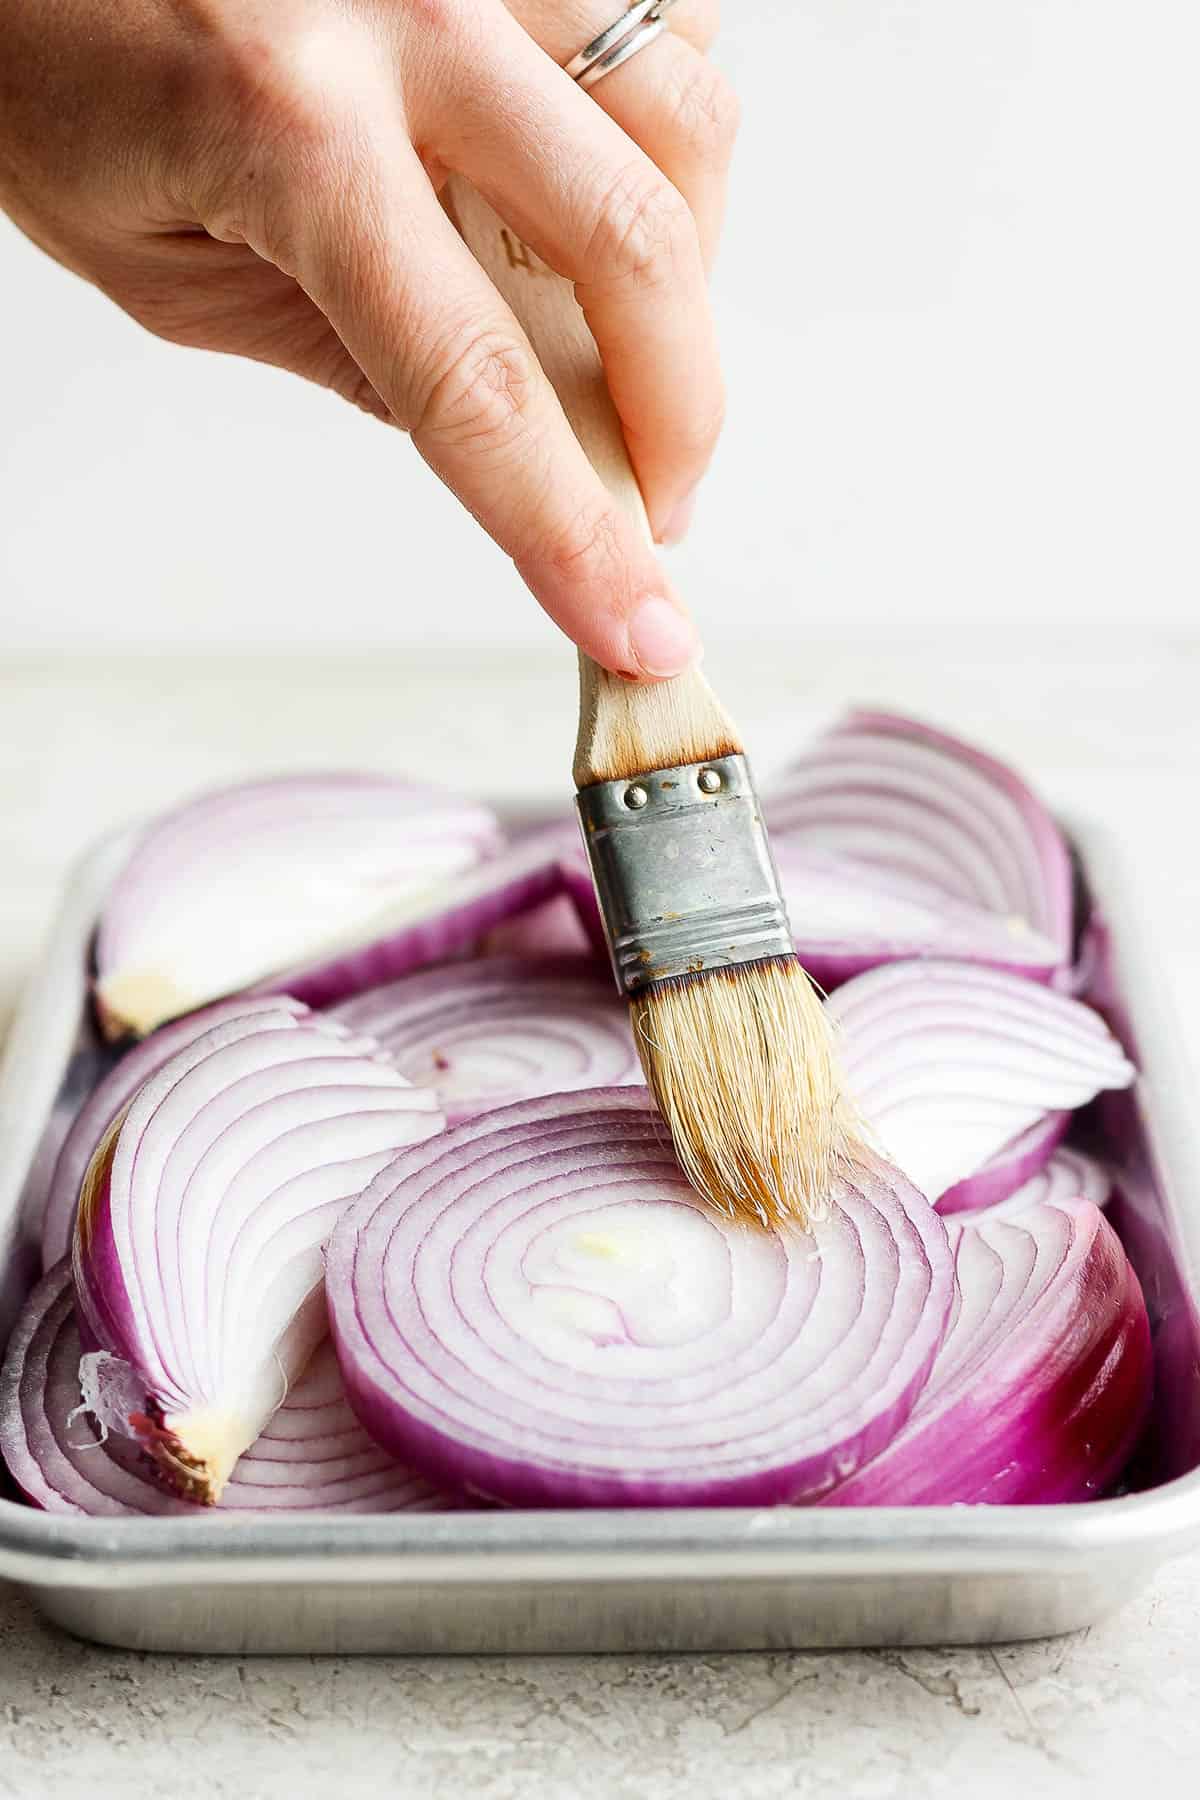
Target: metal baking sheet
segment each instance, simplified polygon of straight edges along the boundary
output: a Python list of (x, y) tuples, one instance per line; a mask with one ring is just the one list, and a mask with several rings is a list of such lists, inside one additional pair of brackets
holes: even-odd
[[(1131, 1493), (1081, 1506), (627, 1511), (237, 1519), (204, 1512), (191, 1519), (96, 1520), (54, 1516), (0, 1497), (0, 1575), (19, 1583), (48, 1617), (86, 1638), (139, 1649), (218, 1652), (432, 1652), (679, 1651), (988, 1642), (1054, 1634), (1091, 1623), (1135, 1595), (1162, 1561), (1200, 1542), (1200, 1126), (1148, 925), (1105, 837), (1084, 825), (1071, 830), (1097, 913), (1108, 925), (1099, 974), (1100, 996), (1125, 1033), (1142, 1071), (1135, 1090), (1097, 1109), (1097, 1124), (1122, 1157), (1124, 1195), (1116, 1218), (1146, 1289), (1154, 1326), (1157, 1392), (1153, 1429)], [(9, 1038), (0, 1077), (0, 1336), (6, 1331), (36, 1268), (21, 1196), (47, 1130), (57, 1131), (104, 1061), (88, 1025), (85, 969), (94, 920), (126, 845), (119, 839), (100, 847), (76, 871)]]

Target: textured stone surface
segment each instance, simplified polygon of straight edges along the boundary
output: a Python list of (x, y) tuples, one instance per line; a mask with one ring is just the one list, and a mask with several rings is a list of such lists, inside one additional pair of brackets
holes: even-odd
[(791, 1800), (1062, 1800), (1153, 1791), (1164, 1800), (1194, 1794), (1200, 1775), (1200, 1561), (1170, 1566), (1144, 1598), (1104, 1625), (1063, 1640), (1013, 1647), (681, 1658), (427, 1659), (232, 1659), (157, 1657), (91, 1649), (47, 1629), (23, 1598), (0, 1597), (0, 1794), (73, 1800), (119, 1792), (129, 1800), (397, 1794), (449, 1800)]
[[(154, 1658), (79, 1645), (45, 1626), (25, 1598), (0, 1586), (0, 1797), (223, 1797), (418, 1795), (423, 1800), (759, 1800), (1001, 1800), (1071, 1800), (1151, 1791), (1167, 1800), (1196, 1793), (1200, 1774), (1200, 1560), (1169, 1565), (1139, 1601), (1094, 1630), (1055, 1642), (991, 1649), (708, 1657), (455, 1660)], [(0, 1013), (14, 989), (71, 853), (105, 827), (195, 786), (257, 769), (365, 762), (403, 767), (469, 786), (555, 792), (571, 727), (572, 679), (567, 658), (555, 667), (413, 669), (397, 659), (331, 663), (0, 664)], [(1181, 1006), (1200, 1000), (1200, 959), (1192, 941), (1200, 894), (1194, 839), (1179, 830), (1200, 760), (1196, 643), (1050, 645), (1034, 659), (1001, 646), (940, 642), (935, 646), (816, 647), (805, 670), (736, 668), (722, 684), (743, 716), (767, 721), (756, 736), (765, 763), (844, 697), (890, 700), (972, 732), (1023, 763), (1054, 800), (1109, 821), (1146, 871)]]

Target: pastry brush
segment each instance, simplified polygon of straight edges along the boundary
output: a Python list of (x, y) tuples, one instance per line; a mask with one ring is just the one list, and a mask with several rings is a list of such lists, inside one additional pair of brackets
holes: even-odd
[[(804, 1222), (821, 1200), (846, 1149), (846, 1128), (826, 1017), (817, 993), (795, 956), (787, 915), (749, 767), (733, 724), (697, 668), (666, 681), (641, 685), (612, 674), (580, 654), (581, 709), (574, 768), (578, 810), (617, 984), (627, 999), (647, 1084), (670, 1132), (680, 1164), (697, 1192), (730, 1216), (774, 1225), (789, 1217)], [(542, 263), (465, 181), (453, 176), (443, 196), (447, 211), (525, 330), (581, 444), (608, 489), (650, 535), (645, 509), (594, 342), (570, 284)]]

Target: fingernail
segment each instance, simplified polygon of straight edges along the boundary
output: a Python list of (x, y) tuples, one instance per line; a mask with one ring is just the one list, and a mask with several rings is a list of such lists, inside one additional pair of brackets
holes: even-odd
[(660, 541), (664, 546), (673, 546), (682, 541), (690, 528), (696, 507), (697, 491), (695, 486), (670, 512), (661, 530)]
[(663, 678), (679, 674), (695, 660), (699, 647), (696, 629), (686, 615), (664, 598), (656, 596), (643, 600), (629, 619), (627, 630), (631, 654), (641, 670), (647, 674)]

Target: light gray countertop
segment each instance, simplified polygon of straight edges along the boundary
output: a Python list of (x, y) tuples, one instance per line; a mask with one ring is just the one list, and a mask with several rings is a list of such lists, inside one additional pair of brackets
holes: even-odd
[[(87, 1648), (45, 1627), (19, 1593), (0, 1588), (0, 1796), (256, 1796), (400, 1793), (442, 1797), (691, 1800), (796, 1796), (809, 1800), (920, 1800), (920, 1796), (1118, 1796), (1147, 1785), (1166, 1800), (1196, 1792), (1200, 1766), (1200, 1558), (1169, 1565), (1140, 1600), (1092, 1631), (1059, 1641), (993, 1649), (639, 1658), (449, 1660), (156, 1658)], [(553, 795), (565, 777), (573, 695), (570, 659), (485, 667), (394, 657), (290, 662), (178, 658), (167, 661), (0, 661), (0, 1028), (70, 858), (104, 828), (199, 786), (257, 769), (360, 764), (391, 766), (486, 790)], [(1108, 821), (1143, 872), (1185, 1020), (1200, 1003), (1200, 867), (1192, 824), (1200, 762), (1200, 641), (1163, 638), (1008, 643), (936, 633), (914, 643), (813, 646), (800, 669), (794, 652), (723, 670), (721, 686), (764, 764), (779, 760), (811, 724), (849, 698), (884, 701), (940, 719), (1019, 761), (1055, 804)], [(1186, 1027), (1194, 1060), (1200, 1031)]]

